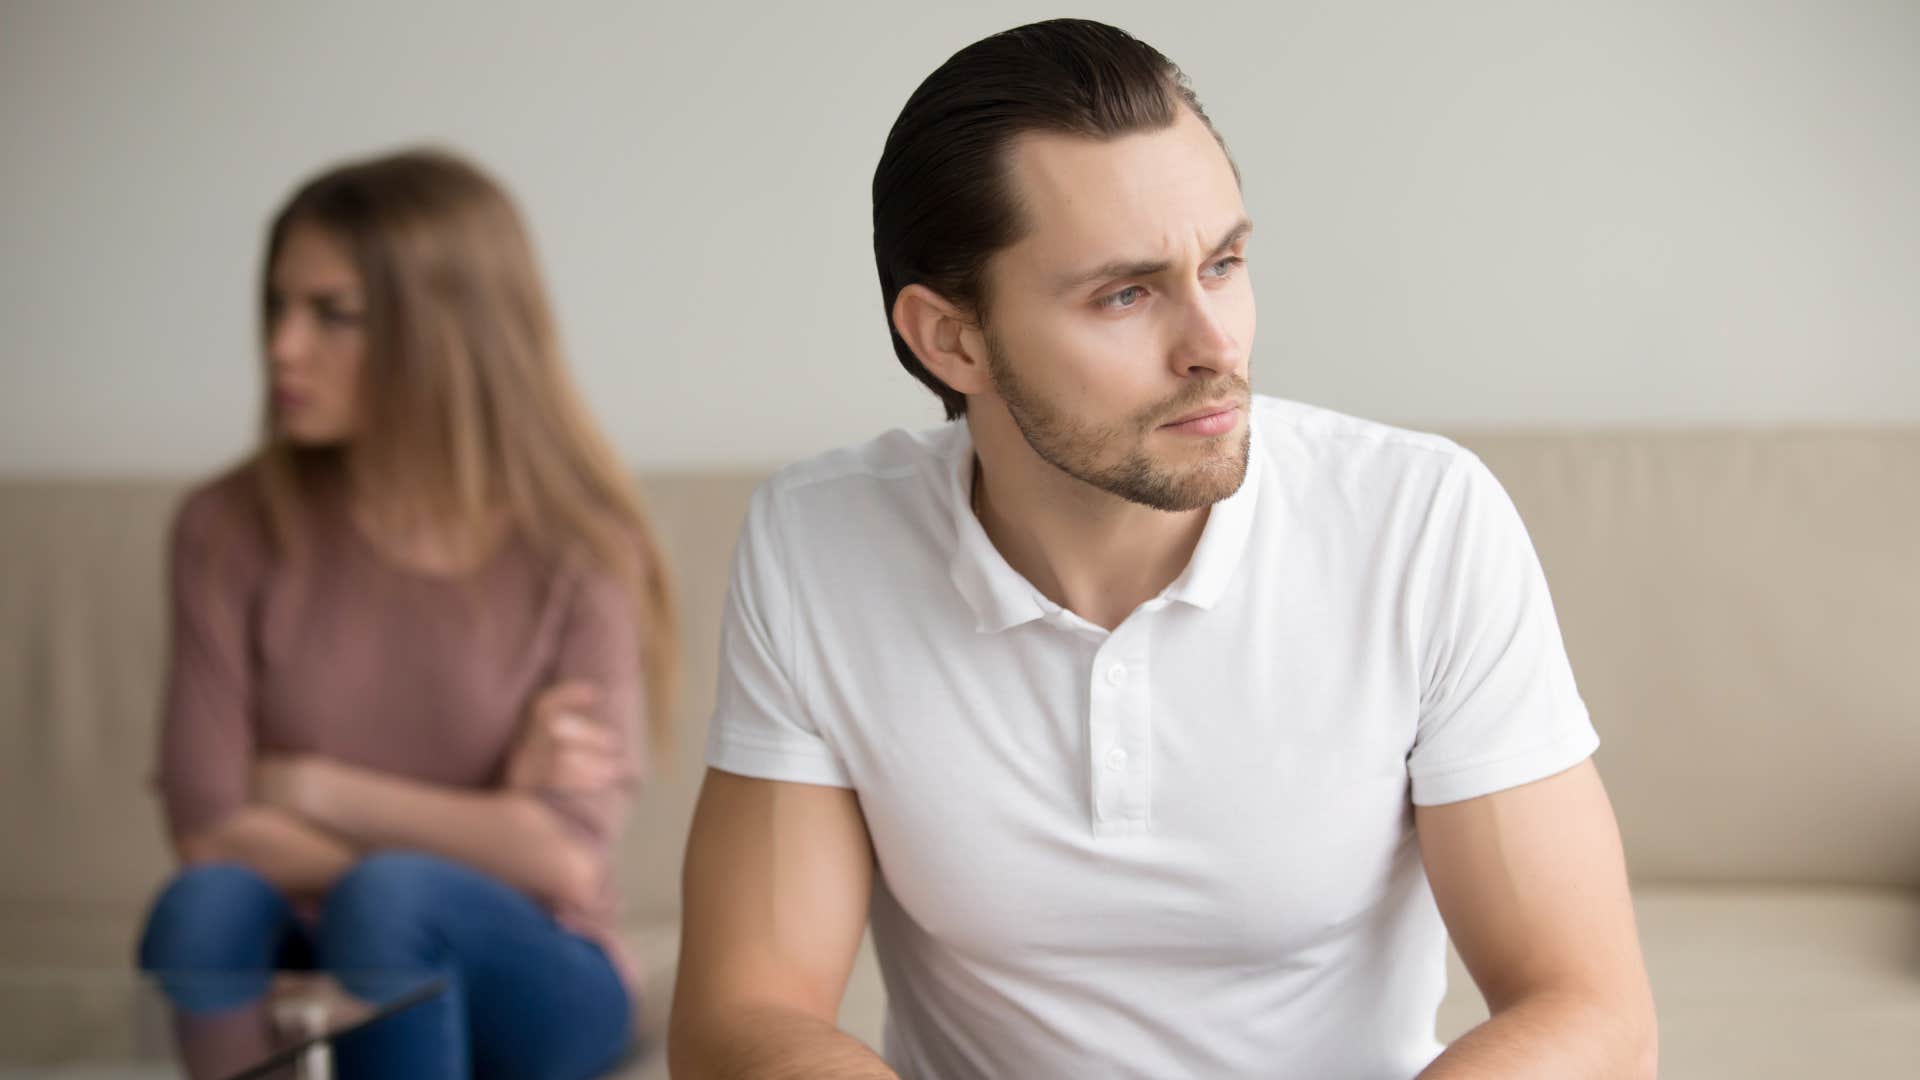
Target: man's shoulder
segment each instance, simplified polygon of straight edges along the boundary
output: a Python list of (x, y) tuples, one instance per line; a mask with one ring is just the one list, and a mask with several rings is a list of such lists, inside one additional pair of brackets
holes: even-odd
[(753, 515), (778, 518), (783, 530), (839, 530), (849, 527), (873, 528), (910, 522), (942, 507), (956, 456), (969, 446), (964, 424), (948, 423), (938, 427), (914, 431), (895, 429), (856, 445), (839, 448), (786, 465), (775, 472), (754, 495)]
[(872, 484), (924, 473), (960, 450), (964, 427), (951, 422), (938, 427), (914, 431), (894, 429), (858, 444), (838, 448), (782, 466), (768, 481), (768, 487), (785, 495), (798, 495), (821, 484)]
[(1341, 413), (1327, 408), (1274, 397), (1255, 396), (1253, 413), (1263, 454), (1282, 475), (1299, 478), (1340, 479), (1343, 483), (1395, 488), (1407, 484), (1434, 485), (1459, 465), (1475, 460), (1473, 453), (1447, 437)]
[(1448, 460), (1469, 453), (1457, 443), (1441, 435), (1404, 428), (1297, 401), (1256, 394), (1252, 408), (1270, 454), (1283, 454), (1290, 448), (1304, 448), (1328, 454), (1384, 453), (1407, 458), (1436, 457)]

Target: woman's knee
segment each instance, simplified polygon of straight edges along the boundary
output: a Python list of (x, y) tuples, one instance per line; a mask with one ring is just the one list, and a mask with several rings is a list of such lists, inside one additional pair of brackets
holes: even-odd
[(425, 965), (434, 961), (437, 942), (433, 929), (436, 916), (444, 913), (449, 883), (463, 871), (455, 864), (435, 856), (409, 852), (384, 852), (370, 855), (355, 864), (328, 892), (322, 910), (319, 938), (321, 962), (331, 968), (345, 963), (367, 967)]
[(290, 910), (278, 890), (255, 870), (235, 862), (193, 866), (178, 873), (159, 893), (150, 909), (139, 945), (138, 962), (143, 969), (238, 970), (271, 968), (287, 926)]
[(375, 853), (362, 858), (337, 880), (326, 895), (323, 910), (325, 919), (352, 918), (369, 915), (385, 919), (394, 915), (404, 916), (430, 906), (448, 878), (460, 871), (457, 865), (439, 857), (417, 852), (394, 851)]

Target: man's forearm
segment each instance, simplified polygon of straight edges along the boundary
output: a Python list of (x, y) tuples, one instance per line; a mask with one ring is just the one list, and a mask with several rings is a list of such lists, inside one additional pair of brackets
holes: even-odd
[(188, 865), (227, 861), (243, 863), (263, 876), (286, 896), (301, 898), (320, 897), (357, 859), (357, 852), (341, 839), (279, 809), (248, 803), (208, 830), (178, 839), (180, 859)]
[(899, 1080), (896, 1075), (871, 1048), (829, 1023), (798, 1010), (776, 1006), (754, 1006), (728, 1012), (725, 1028), (674, 1024), (668, 1042), (669, 1068), (674, 1077), (689, 1080), (732, 1080), (749, 1076), (759, 1080), (812, 1080), (829, 1077), (847, 1080)]
[(1656, 1076), (1657, 1038), (1650, 1009), (1629, 1008), (1584, 996), (1541, 994), (1515, 1002), (1457, 1040), (1419, 1076), (1419, 1080), (1555, 1077), (1578, 1078), (1650, 1078)]

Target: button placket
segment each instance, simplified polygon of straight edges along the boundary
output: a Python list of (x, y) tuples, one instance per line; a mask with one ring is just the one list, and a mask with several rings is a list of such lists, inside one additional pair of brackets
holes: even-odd
[(1134, 625), (1110, 636), (1096, 654), (1091, 665), (1089, 734), (1092, 792), (1096, 823), (1104, 827), (1145, 824), (1150, 806), (1149, 761), (1150, 737), (1143, 628)]
[(1121, 696), (1117, 689), (1124, 681), (1125, 667), (1114, 660), (1114, 641), (1110, 636), (1095, 653), (1090, 664), (1088, 741), (1091, 795), (1096, 823), (1109, 825), (1123, 816), (1124, 776), (1127, 753), (1121, 742)]
[(1120, 775), (1120, 817), (1144, 824), (1149, 818), (1151, 795), (1151, 734), (1150, 699), (1145, 656), (1137, 651), (1127, 664), (1128, 675), (1123, 686), (1116, 690), (1119, 699), (1116, 714), (1116, 748), (1121, 749), (1124, 759), (1124, 770)]

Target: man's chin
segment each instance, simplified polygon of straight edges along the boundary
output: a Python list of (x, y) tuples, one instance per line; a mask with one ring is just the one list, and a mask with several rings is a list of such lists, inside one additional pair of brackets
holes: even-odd
[(1112, 493), (1135, 503), (1168, 512), (1188, 512), (1208, 507), (1231, 496), (1238, 491), (1245, 478), (1250, 450), (1250, 437), (1243, 427), (1237, 442), (1231, 433), (1224, 433), (1202, 460), (1182, 465), (1162, 463), (1154, 467), (1126, 469), (1110, 477), (1111, 483), (1103, 485)]
[(1244, 481), (1245, 469), (1242, 463), (1236, 466), (1230, 466), (1217, 470), (1210, 469), (1201, 475), (1191, 476), (1177, 487), (1176, 510), (1196, 510), (1211, 506), (1234, 495)]

